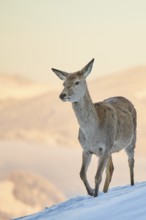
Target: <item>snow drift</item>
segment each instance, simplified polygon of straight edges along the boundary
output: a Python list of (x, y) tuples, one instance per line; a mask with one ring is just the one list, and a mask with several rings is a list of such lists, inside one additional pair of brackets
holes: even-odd
[(71, 220), (98, 220), (96, 219), (103, 220), (131, 220), (129, 219), (136, 220), (146, 220), (146, 182), (141, 182), (143, 183), (138, 183), (134, 186), (130, 186), (118, 187), (110, 189), (108, 193), (100, 193), (99, 197), (94, 198), (89, 196), (80, 196), (71, 199), (67, 201), (50, 207), (36, 214), (31, 215), (19, 218), (17, 220), (21, 219), (22, 220), (62, 220), (66, 219)]

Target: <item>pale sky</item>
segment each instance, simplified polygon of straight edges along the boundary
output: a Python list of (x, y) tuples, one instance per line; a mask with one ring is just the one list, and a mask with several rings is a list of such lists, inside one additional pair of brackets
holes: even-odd
[(21, 74), (34, 79), (44, 81), (57, 80), (49, 68), (53, 67), (70, 72), (73, 72), (80, 69), (94, 57), (95, 61), (93, 72), (94, 76), (107, 73), (114, 72), (131, 67), (139, 65), (146, 65), (146, 0), (59, 0), (0, 0), (0, 73), (14, 73)]

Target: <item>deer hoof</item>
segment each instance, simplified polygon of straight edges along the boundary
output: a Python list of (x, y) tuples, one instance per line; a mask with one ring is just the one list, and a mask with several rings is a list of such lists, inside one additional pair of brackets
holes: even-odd
[(90, 189), (88, 192), (88, 193), (90, 196), (94, 196), (95, 192), (95, 190), (94, 189)]

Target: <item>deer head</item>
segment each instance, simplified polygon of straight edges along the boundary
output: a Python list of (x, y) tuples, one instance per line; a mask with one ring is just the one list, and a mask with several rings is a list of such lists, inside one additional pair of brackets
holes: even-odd
[(62, 71), (61, 71), (57, 69), (52, 68), (52, 70), (60, 79), (64, 81), (63, 85), (64, 87), (64, 88), (60, 95), (60, 99), (63, 101), (77, 102), (85, 95), (86, 89), (86, 78), (90, 73), (91, 72), (94, 60), (93, 58), (84, 68), (79, 71), (78, 71), (74, 73), (70, 73)]

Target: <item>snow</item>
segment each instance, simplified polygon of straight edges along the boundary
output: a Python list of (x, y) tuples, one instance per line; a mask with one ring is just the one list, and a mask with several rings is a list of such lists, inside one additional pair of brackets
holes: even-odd
[(134, 186), (123, 186), (110, 189), (108, 193), (100, 193), (98, 197), (94, 198), (89, 196), (80, 196), (76, 197), (64, 202), (50, 207), (38, 213), (31, 215), (19, 218), (16, 220), (65, 220), (63, 219), (72, 220), (111, 220), (146, 220), (146, 182), (141, 182), (143, 183), (138, 183)]

